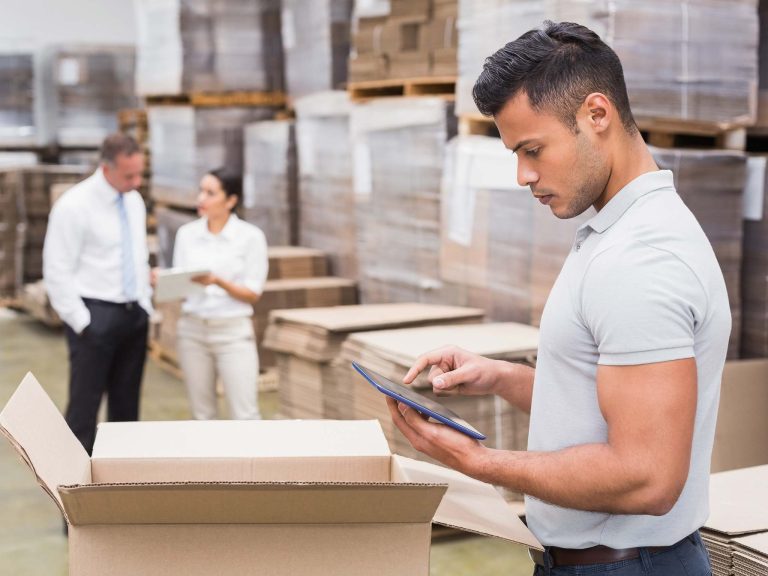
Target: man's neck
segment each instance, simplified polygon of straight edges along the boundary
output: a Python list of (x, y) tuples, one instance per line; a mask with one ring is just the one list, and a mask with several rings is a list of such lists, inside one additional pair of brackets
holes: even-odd
[(595, 208), (599, 211), (621, 190), (628, 184), (643, 174), (660, 170), (641, 135), (637, 133), (631, 136), (626, 136), (627, 140), (621, 143), (617, 149), (623, 151), (614, 158), (609, 179), (604, 193), (601, 197), (600, 202), (595, 204)]

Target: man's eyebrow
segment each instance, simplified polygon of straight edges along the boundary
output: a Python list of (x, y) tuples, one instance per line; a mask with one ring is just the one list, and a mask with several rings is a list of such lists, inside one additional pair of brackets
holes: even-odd
[(534, 140), (532, 139), (527, 139), (518, 143), (512, 150), (513, 153), (516, 153), (518, 149), (532, 142)]

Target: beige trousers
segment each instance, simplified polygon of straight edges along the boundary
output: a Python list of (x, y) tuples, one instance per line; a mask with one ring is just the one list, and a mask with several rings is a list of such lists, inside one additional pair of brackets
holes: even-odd
[(257, 399), (258, 361), (253, 325), (250, 317), (215, 319), (205, 319), (190, 315), (184, 315), (178, 321), (177, 342), (179, 360), (185, 381), (193, 417), (199, 420), (216, 419), (217, 413), (216, 380), (221, 377), (231, 420), (260, 419)]

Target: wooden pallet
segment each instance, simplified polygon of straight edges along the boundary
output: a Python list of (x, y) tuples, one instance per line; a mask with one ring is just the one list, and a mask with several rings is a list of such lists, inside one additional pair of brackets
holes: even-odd
[(424, 97), (428, 96), (441, 98), (452, 101), (455, 97), (456, 76), (446, 76), (444, 77), (424, 77), (405, 79), (393, 79), (352, 82), (348, 83), (347, 90), (352, 101), (365, 101), (373, 98), (392, 97)]
[(664, 148), (682, 147), (711, 148), (742, 151), (746, 149), (747, 139), (747, 126), (741, 123), (713, 123), (678, 121), (659, 119), (642, 119), (637, 119), (638, 127), (643, 134), (647, 143), (653, 146)]
[(499, 133), (497, 128), (493, 119), (482, 115), (478, 114), (472, 114), (460, 115), (458, 123), (458, 133), (461, 135), (477, 135), (495, 137), (499, 138)]
[(149, 344), (148, 356), (158, 364), (164, 371), (181, 380), (183, 376), (176, 357), (175, 353), (166, 349), (157, 341), (151, 340)]
[(264, 107), (284, 107), (286, 103), (286, 95), (282, 92), (262, 92), (235, 91), (222, 93), (202, 92), (194, 92), (189, 94), (175, 95), (151, 95), (145, 97), (147, 105), (189, 105), (199, 107), (225, 107), (240, 106), (249, 107), (253, 106)]

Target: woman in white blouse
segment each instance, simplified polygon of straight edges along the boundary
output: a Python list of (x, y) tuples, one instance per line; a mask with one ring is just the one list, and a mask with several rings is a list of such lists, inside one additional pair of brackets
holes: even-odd
[(173, 260), (174, 267), (211, 270), (209, 274), (192, 279), (206, 287), (203, 293), (190, 296), (184, 301), (177, 331), (179, 360), (184, 376), (194, 419), (215, 419), (217, 410), (216, 385), (217, 376), (222, 379), (231, 419), (259, 419), (257, 385), (259, 366), (252, 319), (254, 303), (259, 300), (268, 272), (267, 246), (265, 237), (260, 229), (239, 219), (233, 212), (241, 196), (242, 181), (239, 175), (221, 169), (211, 171), (202, 178), (197, 203), (199, 219), (182, 226), (176, 235)]

